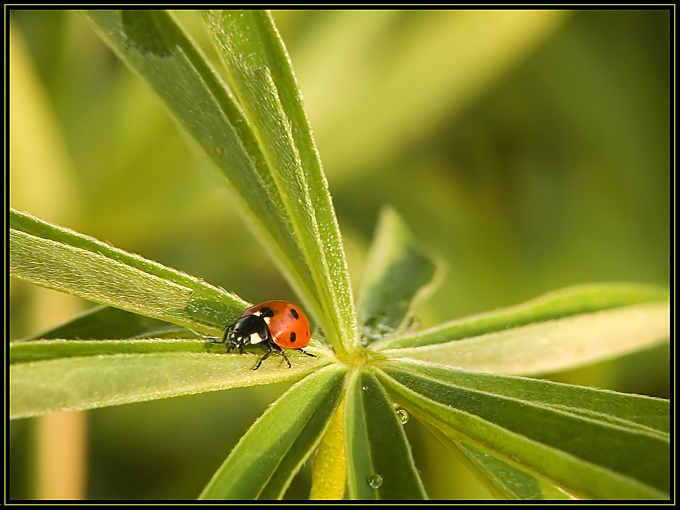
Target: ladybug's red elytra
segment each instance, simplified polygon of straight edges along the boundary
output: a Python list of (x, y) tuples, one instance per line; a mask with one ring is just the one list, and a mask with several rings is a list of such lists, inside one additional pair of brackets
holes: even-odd
[(283, 349), (292, 349), (300, 351), (309, 356), (316, 357), (316, 356), (303, 350), (309, 343), (311, 336), (309, 321), (303, 311), (296, 305), (287, 301), (271, 300), (253, 306), (245, 310), (239, 319), (226, 327), (224, 334), (220, 343), (228, 343), (227, 352), (237, 349), (242, 354), (244, 346), (262, 344), (267, 350), (252, 370), (257, 370), (263, 361), (269, 357), (274, 350), (282, 355), (290, 368), (291, 364)]

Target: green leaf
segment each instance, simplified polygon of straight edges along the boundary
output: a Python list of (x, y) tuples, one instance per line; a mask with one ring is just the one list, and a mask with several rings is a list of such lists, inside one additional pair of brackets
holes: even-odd
[(229, 75), (232, 88), (254, 133), (293, 230), (293, 234), (299, 245), (312, 277), (314, 294), (305, 298), (319, 318), (324, 330), (337, 350), (343, 351), (340, 339), (354, 339), (356, 330), (351, 288), (339, 230), (327, 184), (304, 110), (298, 87), (285, 48), (269, 13), (262, 11), (206, 11), (204, 15)]
[(495, 497), (502, 499), (534, 500), (546, 500), (571, 499), (569, 495), (544, 479), (533, 475), (522, 470), (509, 463), (500, 460), (486, 453), (467, 442), (453, 440), (428, 423), (424, 423), (425, 427), (445, 446), (468, 466), (475, 473), (479, 476), (480, 480)]
[[(198, 340), (147, 338), (132, 340), (109, 340), (103, 339), (87, 340), (56, 339), (24, 341), (10, 343), (10, 364), (18, 364), (22, 363), (70, 358), (119, 354), (146, 354), (182, 352), (187, 353), (207, 353), (212, 346), (211, 341)], [(40, 375), (36, 370), (35, 375)]]
[(86, 340), (148, 338), (166, 337), (171, 336), (175, 338), (195, 338), (196, 334), (189, 330), (179, 326), (115, 308), (104, 306), (96, 306), (86, 311), (64, 324), (21, 340), (21, 341), (57, 339)]
[(373, 500), (395, 500), (426, 499), (425, 491), (413, 461), (409, 445), (404, 432), (403, 426), (380, 384), (373, 375), (364, 371), (356, 371), (347, 384), (345, 425), (348, 466), (348, 482), (349, 494), (352, 499)]
[(422, 299), (425, 293), (433, 287), (437, 270), (437, 264), (431, 255), (427, 254), (419, 241), (412, 236), (404, 222), (394, 210), (386, 207), (381, 212), (379, 223), (364, 272), (364, 279), (359, 297), (358, 318), (362, 334), (362, 344), (367, 345), (407, 326), (409, 318), (408, 314), (418, 299)]
[[(337, 351), (344, 350), (339, 338), (355, 338), (354, 314), (348, 277), (338, 229), (328, 192), (284, 49), (268, 15), (260, 13), (226, 14), (223, 20), (230, 21), (226, 33), (218, 15), (211, 15), (211, 31), (224, 47), (237, 52), (246, 51), (254, 60), (246, 62), (235, 53), (232, 57), (222, 54), (227, 62), (234, 61), (236, 67), (228, 69), (237, 79), (233, 82), (251, 93), (236, 89), (241, 105), (235, 102), (199, 50), (166, 11), (91, 11), (87, 13), (98, 31), (119, 56), (152, 87), (182, 126), (231, 185), (237, 205), (300, 297), (305, 307), (318, 322)], [(261, 61), (273, 67), (259, 68)]]
[(429, 345), (467, 338), (529, 324), (553, 320), (576, 315), (643, 303), (668, 301), (668, 291), (655, 286), (626, 283), (603, 283), (578, 285), (551, 292), (523, 304), (488, 312), (449, 322), (433, 328), (393, 338), (388, 338), (373, 346), (378, 350)]
[(289, 368), (279, 357), (272, 357), (257, 371), (252, 370), (256, 360), (250, 355), (224, 354), (224, 346), (212, 346), (210, 342), (195, 340), (146, 339), (142, 340), (96, 340), (90, 341), (52, 340), (11, 343), (10, 348), (10, 417), (14, 419), (40, 415), (56, 411), (87, 409), (232, 388), (250, 386), (297, 379), (327, 363), (327, 349), (315, 351), (319, 359), (296, 353), (289, 354), (293, 367)]
[(344, 498), (347, 482), (347, 461), (345, 444), (344, 423), (345, 410), (344, 401), (341, 399), (328, 428), (322, 438), (315, 457), (312, 472), (312, 485), (309, 500), (339, 500)]
[(398, 401), (419, 419), (438, 429), (453, 440), (467, 442), (482, 451), (534, 475), (547, 478), (553, 483), (580, 497), (600, 499), (646, 499), (667, 498), (670, 488), (670, 428), (669, 402), (664, 400), (530, 379), (463, 371), (422, 363), (393, 362), (384, 364), (381, 379)]
[(492, 492), (497, 494), (504, 498), (524, 500), (547, 500), (570, 499), (569, 495), (553, 485), (540, 478), (527, 473), (480, 450), (469, 444), (460, 442), (456, 444), (462, 453), (475, 468), (483, 473)]
[(386, 339), (375, 344), (375, 348), (390, 357), (405, 357), (473, 370), (510, 374), (538, 374), (565, 369), (620, 355), (655, 345), (669, 338), (670, 313), (667, 292), (653, 287), (628, 284), (611, 284), (574, 287), (553, 293), (519, 306), (483, 314), (437, 326), (423, 331)]
[(127, 65), (149, 84), (176, 119), (231, 185), (238, 209), (244, 213), (268, 249), (273, 250), (273, 258), (284, 265), (284, 274), (294, 275), (292, 283), (300, 293), (307, 294), (311, 286), (311, 277), (291, 229), (285, 210), (255, 138), (243, 114), (200, 51), (182, 30), (171, 15), (164, 11), (97, 11), (85, 12), (101, 36)]
[(337, 367), (328, 367), (307, 377), (292, 387), (261, 416), (242, 438), (201, 494), (200, 499), (281, 499), (292, 478), (317, 445), (336, 408), (342, 393), (342, 379), (345, 371)]
[(236, 319), (249, 304), (236, 296), (199, 279), (130, 253), (125, 252), (88, 236), (44, 222), (27, 214), (11, 210), (10, 223), (10, 275), (43, 286), (78, 296), (96, 302), (179, 325), (207, 334), (218, 335), (225, 325)]
[[(143, 340), (48, 340), (12, 343), (10, 347), (10, 414), (12, 418), (34, 416), (60, 410), (83, 409), (294, 379), (325, 363), (322, 359), (307, 357), (289, 371), (268, 362), (267, 368), (253, 372), (253, 358), (236, 354), (219, 356), (219, 348), (200, 340), (164, 340), (156, 338)], [(84, 235), (43, 222), (23, 213), (10, 211), (10, 273), (14, 276), (54, 289), (210, 334), (221, 334), (223, 325), (238, 317), (247, 304), (235, 296), (188, 275), (123, 251)], [(66, 334), (74, 329), (67, 327), (56, 330)], [(317, 349), (317, 355), (330, 354), (326, 349)], [(95, 336), (102, 337), (105, 332), (97, 328)]]
[(631, 306), (524, 326), (501, 332), (478, 336), (470, 339), (410, 349), (386, 350), (381, 354), (433, 362), (444, 365), (488, 372), (519, 375), (539, 374), (559, 371), (618, 356), (649, 347), (669, 340), (670, 308), (668, 303)]

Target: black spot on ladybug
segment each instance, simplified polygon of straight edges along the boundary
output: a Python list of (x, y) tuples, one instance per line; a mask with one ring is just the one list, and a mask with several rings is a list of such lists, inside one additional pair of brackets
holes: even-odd
[(262, 317), (273, 317), (274, 315), (274, 313), (272, 309), (268, 307), (263, 307), (260, 311)]
[(296, 334), (295, 332), (291, 332), (290, 337), (290, 342), (293, 343), (296, 341)]
[(295, 309), (291, 309), (290, 312), (290, 313), (294, 319), (298, 319), (299, 318), (299, 314), (298, 313)]

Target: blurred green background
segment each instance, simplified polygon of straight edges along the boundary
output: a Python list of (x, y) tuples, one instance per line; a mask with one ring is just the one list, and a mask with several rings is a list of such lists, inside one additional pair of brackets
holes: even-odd
[[(380, 208), (387, 203), (400, 211), (417, 237), (447, 264), (441, 285), (415, 310), (423, 326), (527, 300), (548, 291), (583, 282), (626, 281), (670, 285), (670, 124), (671, 13), (667, 10), (481, 11), (275, 11), (274, 17), (290, 53), (333, 196), (355, 289)], [(229, 202), (217, 175), (177, 128), (147, 87), (110, 52), (79, 13), (70, 11), (10, 11), (10, 206), (200, 277), (254, 302), (274, 298), (296, 298)], [(276, 385), (115, 407), (79, 414), (74, 459), (55, 459), (69, 466), (84, 460), (77, 496), (95, 499), (195, 498), (246, 428), (286, 386)], [(668, 346), (552, 376), (557, 380), (665, 397), (670, 394)], [(43, 488), (60, 468), (48, 460), (40, 443), (59, 441), (58, 427), (45, 420), (20, 420), (10, 427), (10, 498), (59, 497)], [(406, 426), (425, 485), (432, 498), (487, 498), (490, 494), (412, 419)], [(10, 335), (13, 340), (62, 323), (91, 304), (50, 291), (11, 281)], [(209, 42), (196, 12), (177, 13), (196, 41), (210, 54)], [(305, 497), (309, 484), (308, 465), (288, 493), (291, 498)]]

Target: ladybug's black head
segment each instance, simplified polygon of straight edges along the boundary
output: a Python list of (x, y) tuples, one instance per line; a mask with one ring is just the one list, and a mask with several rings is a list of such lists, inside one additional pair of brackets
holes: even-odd
[(236, 349), (242, 352), (244, 346), (266, 342), (271, 340), (271, 333), (262, 315), (244, 315), (228, 328), (225, 340), (227, 340), (229, 344), (227, 348), (227, 352)]

